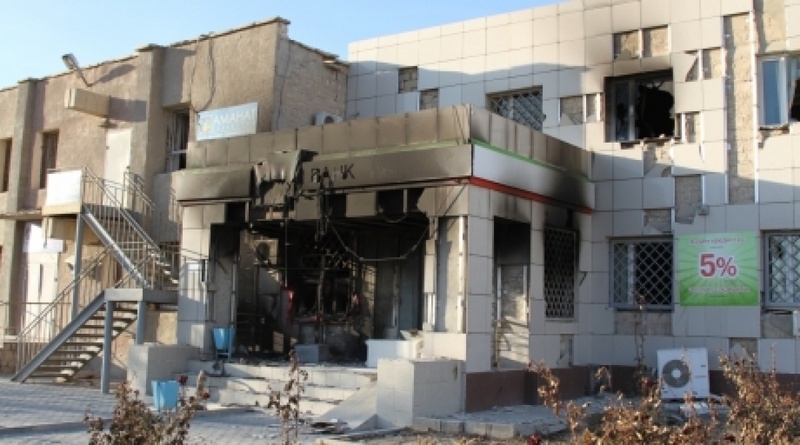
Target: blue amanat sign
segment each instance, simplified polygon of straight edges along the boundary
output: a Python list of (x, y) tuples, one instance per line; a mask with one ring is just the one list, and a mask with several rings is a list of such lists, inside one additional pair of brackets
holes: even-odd
[(252, 134), (256, 133), (258, 109), (258, 103), (254, 102), (237, 106), (205, 111), (198, 113), (196, 137), (197, 141)]

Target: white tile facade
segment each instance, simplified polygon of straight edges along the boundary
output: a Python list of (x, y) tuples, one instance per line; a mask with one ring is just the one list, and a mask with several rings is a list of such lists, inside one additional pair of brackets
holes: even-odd
[[(671, 222), (670, 230), (661, 234), (669, 238), (688, 233), (757, 232), (760, 245), (762, 231), (799, 229), (800, 221), (800, 129), (796, 126), (753, 138), (753, 116), (759, 114), (757, 100), (750, 99), (732, 108), (730, 101), (753, 92), (751, 83), (732, 93), (733, 68), (725, 64), (725, 48), (734, 38), (726, 35), (728, 16), (751, 13), (753, 0), (578, 0), (467, 21), (403, 34), (354, 43), (350, 46), (351, 74), (356, 93), (351, 96), (349, 114), (358, 113), (359, 118), (407, 111), (412, 100), (389, 90), (388, 71), (410, 66), (420, 67), (420, 89), (439, 88), (440, 107), (463, 103), (486, 107), (488, 94), (541, 87), (543, 98), (544, 132), (591, 151), (591, 177), (595, 187), (596, 205), (587, 225), (582, 225), (580, 268), (589, 274), (581, 288), (575, 321), (555, 324), (544, 316), (544, 300), (536, 281), (544, 276), (538, 255), (532, 255), (531, 356), (556, 363), (559, 335), (574, 332), (574, 363), (631, 362), (633, 337), (615, 334), (615, 311), (609, 304), (609, 240), (618, 237), (639, 237), (653, 233), (652, 223), (645, 227), (646, 211), (674, 210), (677, 200), (675, 176), (701, 175), (701, 201), (707, 210), (686, 223)], [(654, 166), (650, 150), (645, 144), (616, 142), (609, 135), (614, 111), (607, 108), (609, 78), (663, 71), (673, 78), (674, 116), (691, 112), (696, 120), (694, 141), (675, 139), (664, 147)], [(672, 313), (671, 336), (653, 334), (648, 340), (648, 357), (661, 347), (722, 345), (730, 337), (761, 338), (759, 307), (688, 308), (677, 305)], [(469, 290), (472, 304), (485, 310), (492, 289), (479, 284), (490, 276), (484, 269), (492, 265), (492, 244), (481, 235), (492, 232), (492, 218), (510, 207), (476, 188), (471, 191), (470, 258), (470, 273), (477, 275)], [(615, 33), (645, 36), (644, 29), (667, 27), (666, 55), (615, 59)], [(601, 121), (559, 127), (560, 98), (600, 94)], [(784, 6), (786, 27), (775, 34), (785, 39), (777, 46), (794, 51), (800, 49), (800, 31), (788, 24), (800, 16), (800, 2), (787, 0)], [(732, 191), (743, 182), (752, 186), (752, 201), (742, 201)], [(750, 70), (751, 54), (739, 52), (734, 65)], [(788, 354), (779, 367), (795, 373), (796, 354)], [(488, 326), (471, 312), (467, 321), (482, 333)], [(697, 78), (686, 77), (694, 63), (718, 65), (702, 67)], [(800, 348), (794, 339), (782, 339), (781, 351)], [(536, 220), (543, 207), (534, 206), (522, 220)], [(478, 359), (468, 357), (468, 369), (483, 368)], [(532, 237), (531, 249), (542, 249), (541, 243)], [(532, 152), (543, 150), (534, 140)], [(765, 349), (769, 341), (764, 339), (758, 348)]]

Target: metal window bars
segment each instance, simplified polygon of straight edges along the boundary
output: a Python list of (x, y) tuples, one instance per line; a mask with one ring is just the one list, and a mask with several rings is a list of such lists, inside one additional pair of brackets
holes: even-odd
[(765, 307), (800, 307), (800, 233), (775, 233), (766, 235), (766, 256), (767, 261)]
[(673, 271), (673, 240), (648, 240), (622, 240), (612, 242), (611, 255), (611, 284), (612, 304), (619, 308), (636, 308), (640, 307), (664, 309), (672, 307), (673, 299), (672, 283)]
[(575, 311), (575, 281), (577, 265), (577, 251), (576, 247), (577, 235), (574, 231), (552, 228), (545, 228), (544, 233), (544, 291), (546, 308), (545, 313), (547, 318), (570, 319), (574, 317)]
[(526, 91), (489, 96), (489, 106), (491, 111), (502, 116), (513, 120), (518, 123), (525, 125), (536, 130), (541, 131), (546, 117), (543, 111), (542, 91), (537, 90)]

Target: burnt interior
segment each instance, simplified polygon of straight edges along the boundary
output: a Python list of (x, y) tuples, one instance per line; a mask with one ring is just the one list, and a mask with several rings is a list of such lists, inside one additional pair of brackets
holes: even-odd
[(284, 354), (295, 344), (326, 344), (329, 361), (361, 361), (366, 360), (366, 339), (398, 339), (402, 330), (421, 330), (423, 242), (428, 236), (429, 220), (415, 205), (423, 189), (392, 189), (375, 192), (373, 216), (353, 217), (347, 215), (346, 194), (329, 191), (313, 197), (312, 207), (319, 210), (318, 218), (302, 220), (291, 218), (290, 213), (267, 205), (228, 204), (226, 217), (229, 236), (217, 236), (217, 243), (238, 244), (238, 251), (226, 254), (238, 258), (236, 304), (236, 355), (271, 356)]

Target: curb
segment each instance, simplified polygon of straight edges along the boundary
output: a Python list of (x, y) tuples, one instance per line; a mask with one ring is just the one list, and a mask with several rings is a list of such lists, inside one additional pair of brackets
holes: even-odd
[[(30, 425), (10, 427), (0, 427), (0, 437), (9, 434), (38, 433), (45, 433), (69, 431), (83, 429), (88, 431), (89, 425), (82, 421), (75, 421), (73, 422), (66, 422), (47, 424)], [(194, 418), (201, 417), (222, 416), (255, 411), (249, 407), (227, 407), (211, 410), (196, 411)]]
[(66, 422), (50, 424), (31, 425), (15, 427), (0, 427), (0, 436), (8, 434), (37, 433), (62, 432), (64, 431), (73, 430), (84, 429), (88, 431), (88, 425), (82, 421), (76, 422)]

